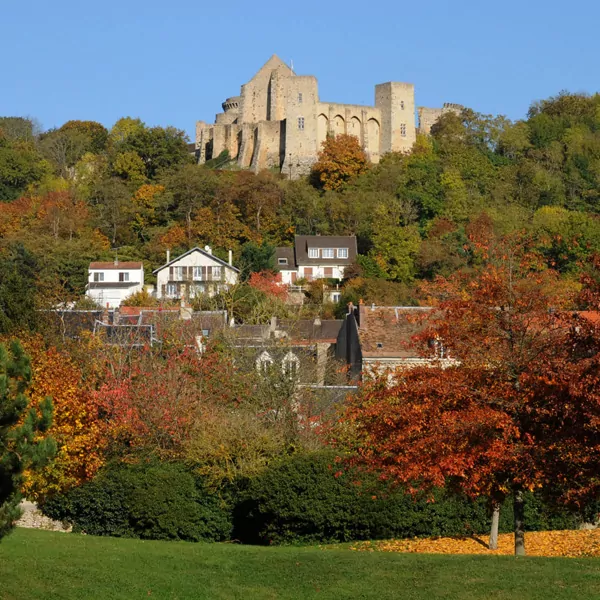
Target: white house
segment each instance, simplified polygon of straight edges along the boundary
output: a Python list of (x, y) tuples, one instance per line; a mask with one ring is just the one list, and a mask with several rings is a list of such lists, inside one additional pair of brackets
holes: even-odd
[(188, 299), (200, 294), (206, 294), (213, 295), (237, 283), (240, 270), (232, 265), (232, 253), (229, 251), (229, 262), (224, 261), (213, 255), (210, 247), (206, 246), (204, 250), (196, 247), (172, 260), (167, 252), (167, 263), (153, 271), (157, 278), (156, 295), (159, 299), (165, 298), (176, 299), (184, 298)]
[(317, 279), (343, 279), (346, 267), (355, 262), (357, 254), (356, 236), (295, 236), (294, 247), (280, 247), (275, 250), (276, 269), (280, 271), (283, 284), (294, 285), (298, 279), (305, 279), (309, 281)]
[(142, 262), (121, 262), (117, 260), (113, 262), (91, 262), (88, 271), (88, 283), (86, 287), (86, 295), (104, 307), (113, 308), (118, 307), (124, 299), (144, 289), (144, 271)]

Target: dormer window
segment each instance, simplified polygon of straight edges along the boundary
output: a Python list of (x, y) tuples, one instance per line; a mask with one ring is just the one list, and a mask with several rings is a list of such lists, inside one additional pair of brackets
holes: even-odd
[(94, 273), (94, 282), (103, 282), (104, 280), (104, 273), (102, 272), (98, 272), (100, 273)]
[(288, 259), (286, 258), (279, 258), (278, 260), (278, 264), (281, 265), (288, 265)]
[(322, 257), (325, 258), (330, 259), (334, 258), (334, 249), (330, 248), (326, 248), (322, 249)]
[(338, 248), (337, 251), (337, 257), (340, 258), (347, 259), (348, 257), (348, 248)]
[(319, 249), (317, 248), (309, 248), (308, 251), (308, 257), (314, 259), (319, 258)]

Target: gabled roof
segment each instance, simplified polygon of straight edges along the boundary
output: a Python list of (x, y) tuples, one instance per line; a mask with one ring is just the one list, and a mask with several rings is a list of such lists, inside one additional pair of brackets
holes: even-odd
[(212, 259), (219, 264), (225, 267), (233, 270), (239, 272), (238, 268), (234, 267), (227, 262), (219, 258), (214, 255), (203, 250), (198, 247), (194, 247), (183, 254), (175, 258), (169, 262), (153, 271), (153, 275), (164, 269), (172, 265), (183, 258), (196, 251), (202, 254), (207, 257)]
[[(295, 236), (295, 259), (297, 265), (318, 265), (322, 264), (341, 265), (349, 265), (355, 262), (357, 253), (357, 245), (355, 236)], [(314, 259), (308, 257), (308, 248), (348, 248), (348, 257), (345, 259), (340, 258), (326, 259), (320, 258)]]
[[(297, 265), (296, 265), (294, 249), (293, 247), (276, 247), (275, 250), (275, 268), (279, 270), (297, 270)], [(279, 258), (283, 258), (287, 259), (287, 264), (279, 264)]]
[(360, 313), (359, 335), (361, 351), (364, 358), (419, 358), (419, 353), (412, 343), (412, 338), (427, 327), (427, 316), (434, 316), (434, 309), (427, 307), (373, 307), (361, 305), (359, 309)]
[(112, 262), (92, 262), (89, 266), (89, 270), (112, 270), (135, 269), (139, 269), (143, 268), (143, 262)]
[(259, 70), (252, 78), (250, 81), (256, 79), (264, 72), (271, 73), (272, 71), (282, 67), (288, 70), (291, 75), (293, 72), (290, 67), (275, 54), (273, 54), (263, 66)]

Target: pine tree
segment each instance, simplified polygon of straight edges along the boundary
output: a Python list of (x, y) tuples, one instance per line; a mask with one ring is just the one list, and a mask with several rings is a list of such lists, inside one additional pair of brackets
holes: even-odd
[(20, 490), (23, 470), (43, 466), (56, 453), (56, 445), (53, 439), (44, 435), (50, 426), (52, 418), (52, 403), (49, 397), (40, 406), (38, 411), (28, 408), (29, 403), (26, 393), (31, 377), (31, 369), (30, 362), (19, 342), (14, 341), (8, 351), (4, 345), (0, 345), (0, 539), (9, 533), (20, 514), (19, 505), (21, 498)]

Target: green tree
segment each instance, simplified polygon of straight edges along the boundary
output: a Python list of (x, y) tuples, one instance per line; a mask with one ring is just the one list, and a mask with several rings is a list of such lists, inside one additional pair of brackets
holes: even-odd
[(31, 377), (30, 361), (17, 341), (11, 343), (10, 350), (0, 344), (0, 539), (10, 532), (19, 516), (20, 489), (24, 470), (43, 466), (56, 453), (56, 445), (53, 439), (45, 435), (52, 422), (52, 401), (48, 398), (41, 403), (39, 412), (34, 409), (27, 411), (29, 403), (26, 393)]
[(0, 258), (0, 334), (5, 334), (21, 329), (34, 329), (36, 321), (36, 313), (35, 309), (37, 292), (37, 287), (36, 283), (38, 268), (37, 262), (32, 254), (27, 251), (22, 244), (18, 243), (7, 250)]

